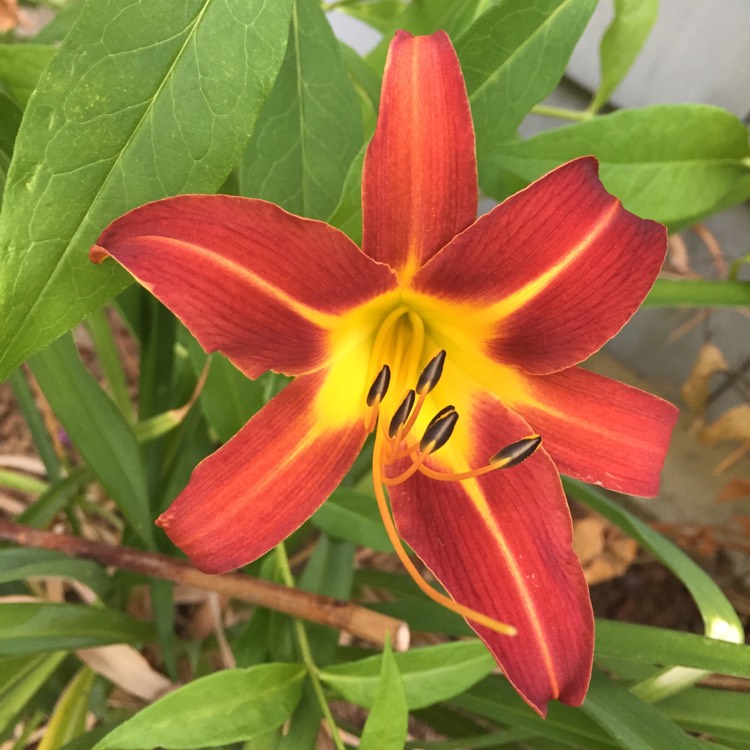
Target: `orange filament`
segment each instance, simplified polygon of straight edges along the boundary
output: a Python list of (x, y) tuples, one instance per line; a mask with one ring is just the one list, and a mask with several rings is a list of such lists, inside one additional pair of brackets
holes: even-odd
[(386, 447), (382, 445), (383, 437), (377, 432), (373, 458), (373, 473), (375, 494), (381, 516), (388, 536), (400, 561), (412, 579), (424, 594), (440, 605), (460, 615), (500, 634), (511, 636), (516, 635), (516, 628), (511, 625), (498, 621), (482, 613), (465, 606), (457, 602), (433, 588), (421, 575), (404, 548), (393, 521), (389, 505), (383, 490), (382, 455)]
[[(458, 416), (454, 407), (448, 406), (437, 413), (426, 429), (421, 441), (408, 440), (428, 395), (440, 378), (446, 352), (440, 351), (425, 367), (416, 389), (416, 401), (411, 397), (411, 411), (403, 404), (409, 393), (399, 402), (397, 413), (389, 423), (379, 420), (381, 407), (389, 383), (383, 376), (385, 370), (390, 371), (386, 365), (381, 369), (368, 395), (368, 404), (372, 410), (364, 418), (370, 432), (375, 431), (375, 443), (373, 455), (373, 477), (376, 500), (387, 533), (396, 553), (407, 572), (422, 592), (435, 602), (465, 618), (503, 635), (515, 635), (517, 631), (512, 625), (498, 621), (487, 615), (456, 602), (430, 585), (422, 576), (406, 551), (396, 529), (385, 488), (402, 483), (421, 470), (425, 476), (441, 481), (459, 481), (476, 477), (493, 470), (512, 467), (534, 453), (542, 439), (535, 435), (518, 441), (504, 448), (492, 457), (487, 465), (469, 471), (452, 473), (433, 470), (425, 465), (426, 459), (450, 438)], [(384, 467), (406, 457), (410, 457), (411, 465), (396, 476), (387, 476)]]

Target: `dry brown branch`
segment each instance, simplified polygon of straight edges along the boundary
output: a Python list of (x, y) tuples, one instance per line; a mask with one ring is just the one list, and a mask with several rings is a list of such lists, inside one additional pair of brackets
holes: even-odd
[(41, 531), (0, 518), (0, 539), (26, 547), (55, 550), (72, 557), (92, 559), (102, 564), (214, 592), (303, 619), (332, 627), (382, 646), (388, 634), (395, 649), (404, 651), (408, 648), (410, 636), (408, 626), (405, 622), (369, 610), (349, 602), (302, 591), (242, 574), (207, 575), (186, 562), (164, 555), (117, 545), (106, 544), (78, 537)]

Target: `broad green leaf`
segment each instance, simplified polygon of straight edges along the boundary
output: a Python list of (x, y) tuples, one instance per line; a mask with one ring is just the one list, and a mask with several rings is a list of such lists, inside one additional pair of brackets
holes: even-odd
[(366, 144), (360, 150), (350, 165), (337, 206), (327, 220), (332, 225), (340, 229), (350, 237), (357, 245), (361, 245), (362, 237), (362, 211), (361, 196), (362, 174)]
[(527, 0), (502, 0), (483, 13), (454, 42), (462, 66), (472, 110), (479, 155), (494, 151), (498, 143), (512, 135), (531, 108), (549, 94), (559, 82), (577, 41), (596, 7), (596, 0), (539, 0), (531, 4)]
[(0, 606), (0, 656), (47, 651), (70, 650), (117, 643), (137, 643), (149, 640), (152, 636), (151, 624), (136, 620), (116, 610), (81, 605), (25, 602), (21, 603), (5, 603)]
[(689, 735), (673, 722), (663, 716), (658, 709), (642, 701), (620, 684), (601, 673), (595, 671), (582, 710), (595, 721), (618, 742), (618, 746), (630, 750), (697, 750), (702, 746), (697, 740)]
[(350, 164), (362, 144), (362, 125), (357, 95), (340, 58), (339, 45), (317, 0), (295, 0), (285, 59), (241, 163), (240, 190), (243, 195), (263, 198), (279, 204), (291, 212), (313, 218), (325, 219), (335, 207)]
[(408, 719), (408, 710), (404, 688), (389, 640), (387, 640), (382, 655), (379, 683), (370, 712), (364, 728), (359, 746), (360, 750), (402, 750), (406, 739)]
[[(417, 648), (394, 656), (402, 678), (409, 710), (420, 708), (449, 698), (460, 693), (483, 678), (495, 668), (496, 664), (484, 645), (477, 640), (468, 640), (433, 647)], [(380, 681), (381, 655), (376, 655), (362, 660), (329, 667), (321, 671), (320, 677), (323, 682), (350, 701), (369, 708), (373, 705)]]
[(32, 358), (30, 362), (33, 371), (52, 408), (72, 441), (138, 535), (150, 547), (154, 547), (154, 541), (143, 460), (135, 433), (121, 412), (81, 362), (71, 336), (65, 336)]
[(72, 558), (57, 552), (49, 550), (14, 547), (0, 550), (0, 583), (38, 577), (58, 577), (80, 581), (93, 590), (99, 597), (103, 596), (110, 587), (110, 579), (96, 562)]
[(727, 742), (742, 742), (750, 744), (750, 694), (726, 690), (718, 690), (696, 687), (659, 702), (657, 706), (662, 713), (691, 732), (704, 733)]
[(0, 735), (4, 736), (18, 715), (54, 672), (65, 657), (65, 653), (60, 652), (51, 654), (39, 655), (8, 656), (0, 658)]
[(45, 729), (44, 735), (38, 746), (38, 750), (57, 750), (80, 735), (84, 733), (89, 701), (96, 674), (89, 667), (84, 667), (74, 676), (58, 699)]
[(397, 29), (406, 29), (414, 35), (431, 34), (438, 30), (444, 30), (453, 38), (466, 28), (473, 20), (480, 6), (484, 4), (483, 0), (463, 0), (459, 3), (454, 0), (412, 0), (412, 2), (399, 3), (403, 8), (397, 8), (393, 2), (388, 9), (389, 3), (361, 3), (349, 5), (342, 5), (341, 9), (372, 25), (382, 33), (383, 37), (381, 41), (367, 56), (368, 63), (377, 71), (382, 71), (391, 41)]
[(483, 186), (488, 193), (497, 197), (498, 186), (491, 179), (492, 165), (531, 181), (564, 162), (579, 156), (592, 154), (600, 160), (600, 176), (606, 188), (621, 199), (626, 208), (640, 216), (666, 223), (673, 229), (688, 225), (750, 197), (750, 154), (747, 129), (739, 119), (722, 109), (705, 105), (659, 105), (638, 109), (624, 110), (543, 133), (525, 141), (511, 141), (498, 145), (488, 163)]
[(284, 54), (291, 0), (187, 0), (177, 5), (171, 0), (135, 0), (124, 6), (119, 0), (102, 0), (87, 3), (38, 83), (19, 133), (0, 218), (0, 318), (4, 323), (0, 337), (0, 381), (18, 364), (61, 334), (128, 284), (127, 275), (113, 263), (97, 268), (88, 261), (87, 250), (109, 222), (132, 207), (171, 194), (217, 190), (242, 153), (259, 112), (271, 88)]
[(723, 641), (694, 634), (665, 629), (598, 619), (596, 623), (596, 657), (606, 659), (630, 660), (656, 665), (678, 665), (750, 679), (750, 646)]
[(599, 110), (606, 102), (625, 76), (641, 50), (657, 17), (659, 4), (659, 0), (614, 0), (615, 17), (603, 36), (600, 47), (601, 82), (589, 109), (594, 112)]
[(171, 748), (189, 748), (221, 745), (248, 740), (276, 728), (290, 717), (300, 697), (304, 668), (295, 664), (273, 663), (246, 669), (227, 669), (193, 681), (156, 701), (116, 728), (96, 745), (97, 750), (108, 748), (120, 748), (127, 750), (158, 747)]
[(365, 142), (369, 141), (375, 129), (379, 107), (381, 80), (379, 76), (367, 62), (361, 58), (359, 54), (342, 41), (339, 45), (339, 53), (359, 97), (362, 122), (364, 129)]
[(0, 80), (5, 84), (9, 91), (21, 106), (25, 107), (43, 71), (56, 51), (52, 45), (30, 44), (0, 44)]
[(393, 548), (389, 540), (378, 511), (376, 502), (372, 496), (349, 488), (338, 488), (312, 517), (313, 524), (332, 536), (378, 551), (391, 552)]
[(410, 4), (407, 0), (371, 0), (367, 2), (344, 2), (337, 9), (363, 21), (374, 28), (384, 33), (390, 33), (400, 24), (406, 28), (402, 21), (404, 13)]

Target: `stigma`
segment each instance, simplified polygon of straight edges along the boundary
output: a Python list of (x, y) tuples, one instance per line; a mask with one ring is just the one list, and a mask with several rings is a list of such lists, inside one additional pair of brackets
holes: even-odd
[[(385, 488), (403, 483), (418, 472), (436, 481), (468, 481), (492, 471), (512, 468), (529, 458), (540, 446), (541, 438), (538, 434), (525, 437), (501, 448), (482, 466), (461, 472), (447, 472), (426, 466), (427, 459), (450, 441), (459, 419), (459, 413), (453, 405), (446, 405), (434, 413), (420, 433), (416, 429), (417, 422), (427, 402), (427, 397), (435, 388), (441, 379), (446, 358), (446, 350), (440, 350), (432, 357), (416, 379), (413, 388), (408, 388), (399, 401), (385, 400), (393, 379), (389, 364), (383, 364), (374, 379), (366, 397), (365, 425), (368, 431), (375, 433), (373, 456), (373, 483), (380, 513), (390, 540), (400, 560), (415, 583), (432, 600), (470, 620), (504, 635), (516, 635), (516, 629), (510, 624), (501, 622), (459, 603), (437, 590), (424, 579), (405, 550), (396, 529)], [(385, 410), (385, 403), (398, 405), (394, 408)]]

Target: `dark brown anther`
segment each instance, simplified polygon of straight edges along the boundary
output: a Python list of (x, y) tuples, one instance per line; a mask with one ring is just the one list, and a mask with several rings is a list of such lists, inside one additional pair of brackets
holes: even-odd
[(388, 433), (390, 438), (394, 438), (399, 428), (406, 423), (413, 408), (416, 398), (415, 390), (410, 390), (394, 414), (389, 425)]
[(376, 400), (381, 401), (385, 395), (389, 387), (391, 374), (388, 365), (383, 365), (370, 388), (367, 395), (366, 401), (367, 405), (371, 407), (375, 404)]
[(498, 468), (509, 468), (518, 465), (532, 455), (540, 445), (542, 441), (541, 436), (535, 435), (515, 442), (498, 451), (489, 461), (490, 464), (499, 464)]
[(441, 377), (446, 356), (445, 350), (441, 350), (438, 354), (433, 357), (423, 370), (418, 380), (416, 391), (420, 396), (429, 393), (437, 384)]
[(427, 427), (420, 442), (419, 449), (421, 453), (433, 453), (443, 446), (451, 436), (454, 430), (458, 417), (458, 413), (454, 410), (447, 412)]
[(455, 411), (455, 407), (452, 405), (447, 405), (438, 411), (432, 418), (428, 424), (428, 429), (439, 420), (449, 413)]

